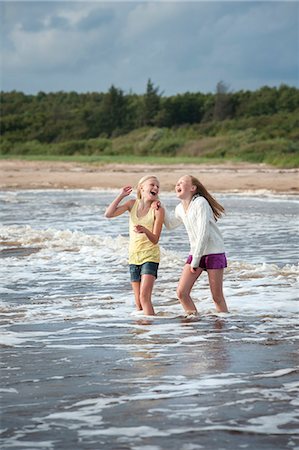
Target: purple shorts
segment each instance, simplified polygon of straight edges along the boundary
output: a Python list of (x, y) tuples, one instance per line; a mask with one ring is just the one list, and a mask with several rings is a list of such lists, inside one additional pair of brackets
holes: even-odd
[[(203, 269), (203, 270), (212, 269), (222, 269), (226, 267), (227, 267), (227, 261), (225, 253), (221, 253), (219, 254), (211, 254), (202, 256), (199, 263), (199, 267)], [(192, 255), (189, 255), (186, 261), (186, 264), (191, 264), (192, 260)]]

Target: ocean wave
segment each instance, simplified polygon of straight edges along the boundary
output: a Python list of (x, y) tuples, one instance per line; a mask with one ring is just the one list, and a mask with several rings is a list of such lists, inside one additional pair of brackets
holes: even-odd
[[(57, 251), (88, 252), (88, 248), (98, 252), (102, 250), (125, 257), (128, 252), (129, 238), (120, 234), (114, 237), (97, 234), (88, 234), (81, 231), (72, 231), (69, 229), (62, 230), (53, 228), (41, 229), (35, 229), (28, 225), (26, 226), (12, 226), (0, 227), (0, 257), (18, 257), (18, 250), (23, 248), (25, 253), (34, 257), (34, 253), (39, 250), (46, 249), (51, 249)], [(299, 264), (287, 264), (281, 267), (275, 264), (267, 263), (251, 263), (240, 261), (229, 260), (227, 273), (238, 273), (238, 278), (264, 278), (267, 274), (277, 278), (282, 277), (295, 277), (299, 275)], [(184, 261), (182, 254), (161, 246), (161, 264), (165, 267), (168, 263), (171, 266), (181, 265)]]

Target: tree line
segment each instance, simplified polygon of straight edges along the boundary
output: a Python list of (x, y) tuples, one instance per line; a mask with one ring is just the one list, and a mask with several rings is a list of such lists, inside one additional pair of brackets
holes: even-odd
[(1, 109), (1, 140), (4, 147), (19, 142), (36, 141), (47, 144), (61, 143), (69, 141), (86, 140), (100, 138), (115, 138), (142, 127), (172, 128), (195, 124), (208, 125), (230, 120), (234, 121), (249, 118), (299, 112), (299, 89), (284, 84), (278, 87), (271, 87), (265, 86), (255, 91), (243, 90), (232, 93), (224, 82), (218, 82), (215, 93), (188, 92), (165, 97), (149, 78), (144, 95), (138, 95), (131, 92), (126, 93), (121, 89), (112, 85), (106, 94), (94, 92), (88, 93), (66, 92), (45, 93), (41, 92), (35, 95), (28, 95), (16, 91), (0, 93)]

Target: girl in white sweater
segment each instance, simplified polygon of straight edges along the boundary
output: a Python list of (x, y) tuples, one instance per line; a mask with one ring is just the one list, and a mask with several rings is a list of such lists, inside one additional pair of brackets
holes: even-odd
[(187, 315), (198, 313), (195, 305), (191, 298), (190, 294), (194, 284), (203, 271), (207, 271), (208, 275), (211, 294), (218, 312), (228, 312), (228, 310), (223, 293), (223, 275), (224, 269), (227, 265), (222, 236), (219, 229), (216, 224), (217, 219), (224, 213), (224, 208), (215, 200), (198, 179), (189, 175), (180, 178), (177, 183), (175, 188), (176, 194), (181, 202), (175, 209), (175, 217), (171, 217), (166, 213), (164, 223), (168, 229), (174, 228), (183, 223), (187, 231), (190, 243), (190, 254), (183, 269), (177, 289), (177, 295)]

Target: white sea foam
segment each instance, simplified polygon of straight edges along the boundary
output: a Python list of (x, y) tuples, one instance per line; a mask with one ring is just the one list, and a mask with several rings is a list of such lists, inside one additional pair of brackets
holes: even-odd
[(291, 373), (297, 372), (299, 371), (299, 367), (297, 368), (288, 368), (277, 370), (273, 372), (256, 375), (256, 377), (261, 378), (271, 377), (269, 378), (277, 377), (281, 377)]

